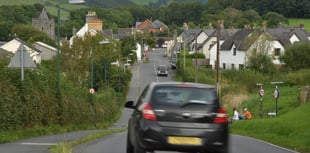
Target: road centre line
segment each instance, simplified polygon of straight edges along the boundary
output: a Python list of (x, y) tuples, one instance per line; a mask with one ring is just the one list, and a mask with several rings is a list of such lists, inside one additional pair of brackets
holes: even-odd
[(28, 142), (24, 142), (19, 144), (26, 145), (32, 145), (43, 146), (47, 146), (56, 145), (56, 143), (40, 143)]

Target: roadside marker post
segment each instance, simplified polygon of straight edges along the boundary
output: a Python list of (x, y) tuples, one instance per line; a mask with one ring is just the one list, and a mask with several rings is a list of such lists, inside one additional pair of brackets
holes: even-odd
[(275, 104), (275, 116), (278, 116), (278, 101), (280, 94), (279, 87), (278, 86), (279, 84), (283, 84), (283, 82), (271, 82), (271, 84), (276, 85), (275, 88), (274, 92)]
[(264, 93), (263, 84), (262, 83), (258, 83), (255, 85), (260, 86), (259, 92), (260, 100), (259, 98), (260, 108), (260, 112), (259, 115), (261, 119), (263, 116), (262, 109), (263, 105), (262, 107)]

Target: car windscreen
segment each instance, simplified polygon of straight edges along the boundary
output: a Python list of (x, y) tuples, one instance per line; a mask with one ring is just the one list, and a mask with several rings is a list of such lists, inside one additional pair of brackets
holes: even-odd
[(165, 70), (168, 69), (164, 66), (160, 66), (156, 69), (161, 70)]
[(165, 86), (161, 86), (154, 89), (152, 95), (151, 101), (156, 104), (163, 105), (161, 104), (172, 105), (178, 105), (182, 106), (191, 105), (204, 105), (213, 104), (217, 101), (216, 92), (213, 88), (206, 88), (186, 87)]

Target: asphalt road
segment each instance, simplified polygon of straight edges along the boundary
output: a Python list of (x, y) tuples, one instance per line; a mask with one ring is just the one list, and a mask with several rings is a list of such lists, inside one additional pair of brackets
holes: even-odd
[[(0, 144), (0, 153), (49, 153), (48, 147), (57, 143), (61, 141), (69, 141), (80, 138), (93, 133), (99, 132), (102, 130), (92, 130), (88, 131), (79, 131), (62, 134), (32, 138), (4, 144)], [(136, 100), (138, 95), (149, 82), (153, 81), (157, 81), (161, 82), (166, 81), (172, 81), (172, 72), (169, 73), (168, 77), (157, 77), (155, 73), (155, 69), (156, 65), (161, 64), (168, 64), (168, 61), (166, 57), (163, 57), (164, 49), (157, 49), (150, 52), (149, 57), (149, 63), (137, 63), (132, 67), (133, 77), (130, 83), (130, 88), (129, 93), (127, 96), (127, 100)], [(73, 148), (72, 153), (126, 153), (126, 136), (127, 132), (123, 132), (111, 135), (77, 146)], [(235, 135), (230, 134), (231, 153), (296, 153), (296, 152), (259, 140), (247, 137)], [(119, 128), (127, 126), (127, 122), (132, 110), (125, 108), (121, 117), (111, 128)], [(171, 152), (155, 152), (158, 153), (173, 153)]]

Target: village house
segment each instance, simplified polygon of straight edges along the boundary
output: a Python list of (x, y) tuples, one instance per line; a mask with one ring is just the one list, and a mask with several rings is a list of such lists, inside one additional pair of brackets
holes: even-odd
[(168, 26), (162, 22), (158, 20), (152, 21), (148, 19), (147, 19), (142, 22), (136, 22), (136, 31), (139, 32), (150, 32), (155, 33), (164, 31), (168, 30)]
[(38, 64), (42, 63), (41, 62), (41, 51), (35, 48), (18, 38), (15, 38), (10, 41), (6, 43), (1, 46), (0, 45), (0, 49), (4, 52), (8, 52), (8, 53), (13, 56), (19, 50), (21, 45), (25, 46), (23, 47), (24, 51), (28, 52), (30, 56), (30, 58)]
[(285, 48), (297, 42), (305, 41), (309, 41), (306, 31), (300, 28), (286, 28), (282, 27), (278, 28), (272, 28), (268, 29), (263, 25), (262, 28), (253, 30), (254, 29), (242, 29), (237, 32), (231, 37), (223, 42), (220, 46), (220, 68), (225, 69), (241, 69), (247, 66), (248, 58), (257, 52), (265, 52), (272, 60), (273, 64), (278, 65), (284, 64), (280, 60), (280, 56), (284, 54)]
[[(252, 29), (246, 25), (244, 29), (224, 29), (223, 25), (220, 26), (220, 31), (219, 36), (216, 29), (184, 29), (182, 33), (173, 41), (170, 41), (170, 50), (181, 50), (185, 48), (192, 53), (196, 52), (203, 53), (209, 65), (214, 69), (216, 64), (217, 54), (217, 42), (219, 42), (219, 57), (220, 63), (219, 65), (221, 69), (242, 69), (246, 67), (249, 56), (252, 55), (253, 51), (265, 51), (272, 58), (272, 62), (276, 65), (281, 65), (280, 56), (284, 54), (286, 47), (291, 45), (295, 43), (295, 42), (306, 41), (310, 42), (310, 37), (309, 33), (304, 30), (303, 26), (293, 28), (289, 27), (268, 28), (263, 24), (261, 29)], [(167, 53), (170, 54), (167, 47)], [(188, 46), (189, 48), (184, 47)]]

